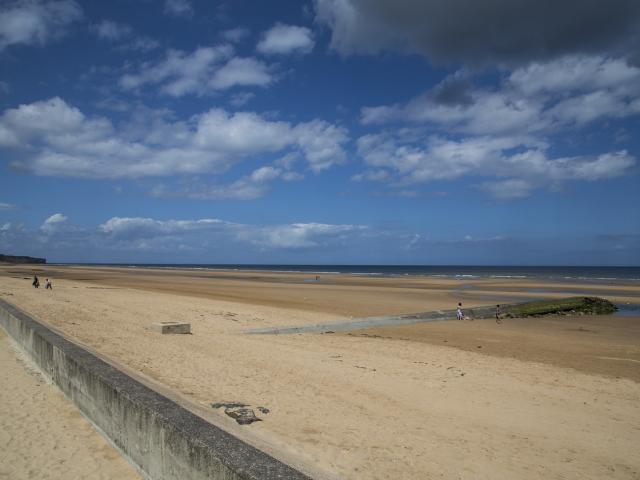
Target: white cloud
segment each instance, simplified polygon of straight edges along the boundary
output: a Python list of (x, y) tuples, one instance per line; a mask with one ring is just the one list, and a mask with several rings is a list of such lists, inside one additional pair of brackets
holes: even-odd
[(305, 178), (304, 175), (298, 172), (289, 171), (287, 172), (283, 172), (281, 177), (283, 180), (288, 182), (297, 181), (303, 180)]
[(343, 163), (346, 157), (342, 147), (348, 140), (347, 132), (344, 128), (336, 126), (320, 120), (314, 120), (309, 122), (299, 124), (293, 128), (292, 133), (310, 165), (311, 170), (317, 173), (327, 169), (337, 164)]
[(289, 182), (302, 180), (304, 176), (297, 172), (290, 170), (291, 166), (280, 164), (279, 166), (267, 165), (258, 168), (252, 172), (227, 185), (215, 184), (206, 184), (196, 181), (189, 181), (186, 186), (169, 187), (164, 184), (159, 184), (152, 189), (152, 195), (158, 197), (182, 197), (203, 200), (220, 200), (224, 199), (245, 200), (252, 200), (264, 196), (270, 189), (273, 181), (280, 180)]
[(128, 37), (132, 34), (132, 30), (130, 26), (108, 20), (104, 20), (94, 26), (93, 29), (96, 35), (100, 38), (110, 41), (117, 41)]
[(567, 56), (548, 62), (535, 62), (515, 70), (508, 77), (508, 83), (514, 86), (517, 90), (526, 95), (545, 93), (556, 94), (561, 93), (570, 94), (574, 92), (588, 92), (601, 89), (627, 89), (636, 85), (640, 77), (640, 70), (623, 59), (599, 56), (576, 55), (578, 56)]
[(250, 35), (250, 30), (244, 27), (237, 27), (235, 28), (226, 30), (221, 32), (221, 36), (226, 40), (233, 43), (238, 43), (243, 40)]
[(67, 221), (68, 219), (66, 216), (60, 213), (55, 213), (57, 214), (54, 214), (49, 217), (44, 221), (43, 226), (59, 224)]
[(58, 232), (64, 229), (68, 224), (68, 218), (64, 215), (60, 213), (56, 213), (47, 218), (43, 223), (40, 228), (41, 231), (47, 234), (53, 234)]
[(114, 43), (116, 49), (121, 50), (129, 51), (148, 52), (157, 48), (160, 46), (159, 42), (149, 37), (145, 36), (135, 35), (134, 31), (129, 25), (123, 24), (109, 20), (103, 20), (100, 23), (93, 25), (91, 29), (98, 38)]
[(496, 89), (473, 88), (463, 72), (457, 72), (429, 91), (403, 104), (369, 107), (362, 108), (362, 122), (366, 125), (403, 122), (421, 123), (469, 134), (483, 135), (528, 134), (546, 134), (563, 129), (577, 127), (602, 119), (626, 117), (640, 113), (640, 68), (628, 64), (623, 60), (604, 57), (586, 56), (564, 57), (547, 63), (536, 63), (515, 70), (506, 77)]
[(239, 58), (237, 57), (232, 59), (214, 73), (213, 78), (208, 82), (207, 86), (214, 90), (222, 90), (230, 88), (234, 86), (266, 86), (272, 83), (273, 79), (266, 64), (258, 60), (251, 58)]
[(131, 217), (113, 217), (86, 234), (87, 238), (90, 243), (101, 250), (163, 252), (190, 251), (198, 251), (202, 252), (217, 244), (222, 240), (232, 238), (234, 224), (213, 218), (207, 218), (195, 220), (160, 220), (151, 218)]
[(227, 185), (213, 184), (203, 184), (198, 182), (192, 181), (185, 187), (177, 187), (170, 188), (163, 184), (158, 185), (152, 189), (152, 195), (158, 197), (182, 197), (203, 200), (220, 200), (224, 199), (243, 200), (251, 200), (262, 197), (269, 191), (271, 181), (281, 178), (291, 172), (285, 172), (272, 166), (264, 166), (257, 169), (253, 172)]
[(5, 1), (0, 8), (0, 51), (8, 46), (20, 44), (29, 45), (43, 45), (51, 39), (55, 39), (64, 35), (71, 24), (81, 19), (83, 15), (82, 10), (78, 3), (72, 0), (46, 1), (35, 1)]
[(0, 126), (0, 146), (17, 146), (20, 142), (32, 140), (44, 135), (53, 139), (54, 135), (73, 131), (85, 123), (85, 116), (77, 109), (69, 106), (62, 100), (56, 97), (47, 101), (21, 105), (17, 108), (6, 110), (1, 117)]
[(130, 217), (113, 217), (97, 227), (99, 231), (113, 237), (122, 238), (141, 238), (151, 237), (159, 235), (166, 235), (189, 231), (206, 230), (228, 224), (218, 219), (182, 220), (172, 220), (162, 221), (150, 218)]
[(402, 43), (399, 36), (391, 34), (384, 23), (373, 18), (364, 19), (357, 2), (349, 0), (315, 0), (316, 16), (317, 21), (328, 26), (331, 30), (331, 47), (343, 54), (347, 55), (357, 53), (375, 53), (387, 47), (399, 47)]
[(268, 122), (258, 115), (253, 113), (241, 112), (231, 115), (222, 110), (214, 109), (200, 119), (200, 125), (194, 139), (197, 145), (205, 147), (217, 145), (229, 151), (278, 151), (283, 149), (286, 145), (295, 144), (301, 149), (314, 172), (319, 172), (344, 161), (345, 155), (342, 145), (349, 140), (345, 129), (320, 120), (315, 120), (292, 126), (287, 122)]
[(484, 190), (499, 198), (514, 198), (526, 196), (534, 189), (565, 181), (593, 181), (622, 176), (636, 164), (636, 159), (625, 150), (593, 156), (550, 158), (547, 154), (547, 146), (532, 139), (513, 137), (473, 137), (460, 140), (450, 140), (435, 136), (417, 140), (389, 134), (370, 134), (358, 138), (358, 151), (366, 163), (375, 170), (356, 175), (355, 180), (393, 181), (399, 185), (454, 179), (470, 175), (488, 178), (507, 179), (496, 182), (488, 182), (483, 185)]
[(290, 152), (275, 161), (274, 165), (281, 167), (287, 170), (293, 169), (293, 166), (302, 158), (298, 152)]
[(311, 170), (319, 172), (343, 161), (345, 157), (343, 146), (348, 140), (346, 129), (318, 120), (299, 124), (270, 120), (251, 112), (229, 113), (221, 109), (213, 109), (184, 121), (168, 121), (162, 112), (143, 110), (138, 117), (134, 114), (130, 122), (122, 124), (117, 128), (105, 117), (88, 117), (58, 97), (6, 110), (0, 117), (0, 147), (12, 148), (16, 164), (41, 175), (69, 176), (95, 178), (110, 178), (178, 175), (182, 174), (221, 173), (248, 157), (280, 152), (285, 154), (298, 152), (306, 159)]
[(253, 182), (260, 183), (264, 183), (268, 181), (272, 180), (280, 176), (281, 171), (271, 166), (265, 166), (260, 168), (253, 171), (249, 177)]
[(566, 158), (557, 159), (551, 162), (550, 169), (550, 178), (557, 180), (577, 180), (594, 181), (598, 180), (618, 177), (623, 175), (629, 171), (636, 163), (636, 159), (624, 149), (616, 152), (611, 152), (594, 156)]
[(156, 64), (146, 63), (141, 66), (137, 74), (125, 74), (120, 80), (120, 85), (128, 90), (137, 88), (147, 84), (156, 84), (168, 81), (168, 89), (176, 89), (175, 85), (182, 85), (181, 89), (190, 93), (205, 84), (211, 73), (212, 69), (224, 60), (230, 57), (233, 51), (227, 44), (215, 47), (200, 47), (190, 54), (177, 50), (169, 50), (164, 60)]
[(220, 195), (220, 198), (225, 198), (246, 199), (248, 200), (262, 197), (268, 190), (270, 182), (278, 178), (282, 175), (282, 171), (271, 166), (265, 166), (257, 169), (247, 176), (233, 183), (229, 187), (218, 192), (212, 191), (208, 195)]
[(241, 237), (258, 246), (271, 249), (289, 249), (316, 248), (334, 242), (344, 242), (353, 235), (365, 229), (367, 227), (355, 225), (335, 225), (315, 223), (294, 223), (296, 224), (272, 226), (261, 228), (256, 231), (251, 231), (246, 233), (242, 232)]
[(177, 50), (169, 50), (164, 60), (157, 63), (145, 63), (140, 66), (137, 73), (129, 73), (122, 76), (120, 80), (120, 86), (126, 90), (134, 90), (146, 85), (161, 85), (161, 91), (171, 96), (180, 97), (189, 94), (203, 95), (214, 91), (227, 89), (236, 86), (265, 86), (272, 83), (273, 79), (266, 64), (256, 59), (233, 57), (233, 48), (229, 45), (221, 45), (214, 47), (201, 47), (190, 53)]
[(156, 40), (149, 37), (143, 36), (138, 36), (133, 39), (118, 46), (119, 49), (125, 50), (129, 50), (143, 52), (148, 52), (156, 49), (160, 47), (160, 43)]
[(119, 258), (118, 253), (128, 253), (139, 259), (141, 253), (158, 254), (171, 254), (174, 259), (177, 252), (195, 252), (198, 258), (217, 259), (218, 262), (229, 261), (225, 254), (237, 254), (239, 249), (246, 255), (262, 254), (266, 251), (276, 252), (314, 249), (318, 251), (335, 251), (354, 246), (354, 242), (365, 240), (365, 234), (372, 235), (366, 226), (316, 223), (299, 223), (268, 225), (244, 224), (230, 222), (214, 218), (190, 219), (160, 219), (140, 217), (112, 217), (96, 227), (83, 227), (73, 224), (60, 213), (44, 222), (41, 228), (30, 230), (18, 225), (7, 223), (0, 225), (0, 248), (9, 251), (24, 251), (24, 247), (29, 246), (28, 251), (43, 256), (62, 255), (72, 261), (82, 258)]
[(542, 105), (537, 102), (520, 97), (514, 98), (501, 92), (495, 92), (479, 90), (472, 93), (472, 102), (468, 104), (439, 104), (429, 95), (424, 95), (411, 100), (405, 105), (396, 105), (377, 107), (366, 107), (362, 109), (362, 123), (367, 124), (378, 124), (392, 122), (405, 122), (433, 124), (443, 128), (451, 128), (461, 132), (481, 135), (490, 134), (508, 134), (535, 133), (548, 126), (547, 120), (540, 117)]
[(315, 44), (311, 30), (305, 27), (277, 24), (264, 33), (256, 48), (260, 52), (264, 54), (280, 54), (303, 53), (308, 53), (312, 51)]
[(17, 208), (16, 205), (9, 203), (0, 202), (0, 210), (12, 210)]
[(289, 123), (281, 121), (267, 121), (258, 114), (249, 112), (241, 112), (230, 114), (221, 109), (213, 109), (198, 118), (198, 127), (194, 137), (194, 142), (198, 147), (208, 149), (216, 148), (231, 153), (252, 153), (274, 151), (279, 151), (292, 142), (291, 127)]
[(474, 237), (470, 235), (465, 235), (463, 239), (458, 239), (450, 241), (450, 243), (483, 243), (502, 242), (508, 239), (502, 236), (486, 237)]
[(555, 137), (565, 132), (574, 133), (589, 125), (640, 114), (640, 68), (629, 64), (625, 60), (598, 56), (566, 56), (543, 63), (533, 63), (505, 74), (496, 88), (474, 87), (466, 70), (459, 70), (425, 93), (404, 103), (363, 108), (361, 120), (364, 125), (400, 125), (395, 134), (385, 133), (365, 135), (358, 140), (359, 152), (370, 169), (355, 175), (354, 180), (382, 181), (401, 184), (453, 179), (468, 175), (499, 178), (481, 183), (482, 189), (497, 198), (508, 199), (527, 197), (536, 189), (555, 183), (573, 180), (593, 181), (625, 175), (636, 162), (633, 155), (624, 150), (595, 155), (553, 157), (548, 154)]
[(216, 238), (225, 237), (233, 241), (238, 241), (264, 249), (291, 249), (314, 248), (344, 242), (367, 229), (363, 225), (339, 225), (315, 223), (299, 223), (265, 226), (241, 224), (214, 219), (186, 220), (160, 220), (149, 218), (141, 218), (113, 217), (98, 227), (98, 232), (108, 236), (108, 240), (128, 243), (148, 247), (154, 239), (157, 246), (160, 241), (185, 245), (200, 243), (204, 240), (206, 244), (215, 243)]
[[(483, 252), (496, 251), (495, 264), (506, 257), (518, 262), (524, 253), (536, 256), (539, 249), (553, 243), (556, 254), (560, 243), (563, 255), (571, 255), (577, 242), (590, 248), (598, 247), (586, 257), (580, 257), (585, 263), (596, 254), (600, 257), (613, 249), (627, 252), (622, 258), (615, 254), (620, 264), (633, 264), (640, 247), (640, 236), (618, 234), (591, 236), (550, 237), (532, 242), (527, 238), (511, 238), (503, 236), (500, 232), (477, 235), (472, 231), (455, 239), (442, 234), (434, 238), (422, 232), (410, 232), (375, 228), (354, 224), (330, 224), (310, 221), (279, 224), (241, 224), (215, 218), (185, 219), (165, 219), (123, 216), (110, 218), (99, 225), (83, 226), (75, 224), (70, 220), (57, 223), (60, 228), (50, 233), (18, 223), (0, 223), (0, 251), (43, 257), (56, 261), (82, 262), (99, 261), (108, 262), (191, 263), (259, 263), (268, 258), (277, 263), (313, 261), (326, 264), (343, 263), (349, 259), (371, 264), (383, 253), (389, 261), (399, 263), (415, 261), (419, 257), (423, 263), (445, 259), (452, 263), (461, 257), (472, 259), (478, 250)], [(548, 257), (543, 255), (538, 263), (548, 262)]]
[(391, 173), (386, 170), (368, 170), (368, 171), (353, 175), (351, 179), (354, 181), (375, 181), (377, 182), (389, 180), (391, 177)]
[(510, 200), (529, 197), (535, 187), (528, 181), (520, 179), (508, 179), (491, 182), (484, 182), (481, 186), (481, 188), (489, 193), (493, 198), (504, 200)]
[(190, 17), (194, 14), (193, 8), (191, 4), (188, 0), (165, 0), (164, 7), (164, 13), (167, 14), (177, 16)]
[(634, 114), (640, 113), (640, 103), (637, 101), (633, 102), (629, 102), (627, 98), (605, 90), (590, 93), (561, 101), (549, 110), (550, 117), (554, 119), (556, 124), (565, 125), (574, 125), (581, 126), (605, 117), (613, 118), (624, 117)]
[(5, 126), (0, 124), (0, 147), (10, 147), (19, 146), (19, 141), (16, 135), (13, 130)]
[(236, 107), (240, 107), (245, 105), (249, 102), (255, 97), (255, 93), (251, 92), (242, 92), (234, 94), (230, 98), (229, 103)]
[(629, 65), (624, 59), (590, 56), (565, 57), (548, 63), (535, 63), (515, 71), (508, 78), (507, 85), (513, 88), (515, 94), (537, 98), (540, 103), (544, 102), (547, 108), (543, 113), (551, 127), (582, 125), (601, 119), (612, 118), (620, 118), (640, 113), (640, 67)]

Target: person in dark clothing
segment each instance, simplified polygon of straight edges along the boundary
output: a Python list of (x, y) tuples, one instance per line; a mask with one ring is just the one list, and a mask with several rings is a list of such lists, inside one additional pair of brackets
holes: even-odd
[(34, 276), (33, 280), (32, 285), (34, 288), (38, 288), (39, 286), (39, 280), (37, 276), (38, 275), (34, 275)]

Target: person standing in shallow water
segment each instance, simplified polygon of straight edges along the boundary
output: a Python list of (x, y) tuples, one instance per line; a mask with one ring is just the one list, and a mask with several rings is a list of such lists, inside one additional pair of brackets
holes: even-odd
[(495, 318), (496, 316), (496, 323), (500, 324), (503, 321), (500, 319), (501, 311), (499, 303), (497, 306), (496, 304)]
[(462, 304), (460, 303), (459, 302), (457, 308), (456, 312), (456, 316), (457, 320), (463, 320), (464, 316), (463, 315), (462, 308)]

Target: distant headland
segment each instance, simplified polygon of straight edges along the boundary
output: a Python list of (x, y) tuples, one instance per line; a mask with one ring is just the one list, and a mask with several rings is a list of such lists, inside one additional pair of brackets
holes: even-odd
[(21, 264), (46, 264), (46, 258), (40, 258), (25, 256), (16, 256), (0, 254), (0, 263)]

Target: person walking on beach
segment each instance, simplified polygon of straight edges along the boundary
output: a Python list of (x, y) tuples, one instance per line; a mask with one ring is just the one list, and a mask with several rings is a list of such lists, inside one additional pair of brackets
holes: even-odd
[(499, 303), (497, 306), (496, 304), (496, 309), (495, 313), (496, 319), (496, 323), (501, 324), (502, 322), (501, 318), (500, 320), (501, 311)]
[(45, 289), (49, 289), (52, 290), (52, 284), (48, 278), (47, 277), (45, 284)]
[(462, 304), (460, 303), (459, 302), (457, 308), (456, 312), (456, 316), (457, 320), (463, 320), (464, 318), (464, 316), (462, 310)]
[(38, 275), (34, 275), (34, 276), (33, 280), (32, 285), (34, 288), (38, 288), (39, 286), (39, 280), (37, 276)]

